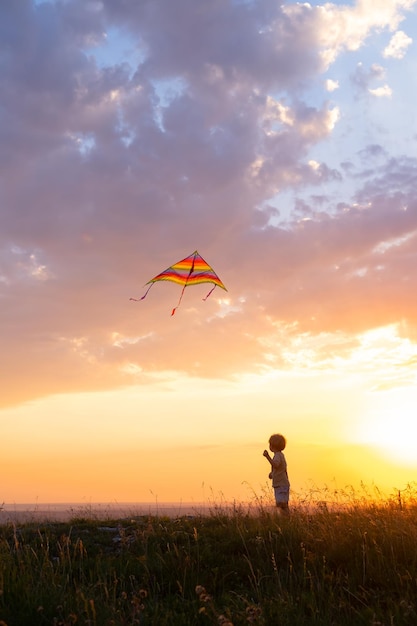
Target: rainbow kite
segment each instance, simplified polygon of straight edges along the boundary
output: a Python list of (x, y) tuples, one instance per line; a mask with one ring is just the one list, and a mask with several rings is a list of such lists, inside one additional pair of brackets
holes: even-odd
[(207, 299), (215, 288), (217, 286), (227, 291), (226, 287), (214, 271), (199, 254), (196, 250), (190, 255), (166, 269), (166, 270), (156, 276), (145, 284), (150, 285), (145, 293), (140, 299), (129, 298), (135, 301), (143, 300), (155, 282), (160, 281), (171, 281), (183, 286), (177, 306), (172, 311), (171, 315), (173, 315), (180, 304), (186, 287), (204, 283), (212, 283), (214, 285), (207, 295), (203, 300)]

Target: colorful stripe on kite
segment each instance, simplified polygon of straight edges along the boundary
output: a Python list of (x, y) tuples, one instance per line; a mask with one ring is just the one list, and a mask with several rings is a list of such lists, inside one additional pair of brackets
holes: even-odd
[[(214, 285), (207, 295), (203, 300), (207, 299), (215, 288), (217, 286), (227, 291), (226, 287), (214, 271), (199, 254), (196, 250), (195, 252), (187, 257), (171, 266), (147, 282), (146, 285), (150, 285), (143, 296), (139, 299), (144, 299), (154, 283), (160, 281), (170, 281), (179, 284), (183, 286), (177, 306), (172, 311), (172, 316), (181, 302), (185, 287), (205, 283), (211, 283)], [(136, 300), (134, 297), (129, 299)]]
[(196, 250), (193, 254), (178, 262), (168, 268), (156, 276), (146, 283), (147, 284), (165, 280), (173, 282), (182, 285), (190, 286), (205, 283), (213, 283), (218, 286), (227, 291), (226, 287), (214, 271), (199, 254)]

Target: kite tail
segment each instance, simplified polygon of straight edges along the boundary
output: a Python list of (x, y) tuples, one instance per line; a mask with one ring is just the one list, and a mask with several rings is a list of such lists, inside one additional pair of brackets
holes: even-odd
[(216, 285), (214, 285), (212, 289), (209, 292), (206, 297), (201, 300), (206, 301), (208, 297), (209, 297), (216, 287)]
[(155, 283), (151, 283), (150, 285), (143, 296), (140, 298), (139, 299), (131, 297), (130, 300), (135, 301), (139, 301), (144, 299), (153, 285)]
[(179, 300), (177, 305), (172, 311), (171, 316), (173, 316), (174, 315), (176, 310), (180, 305), (185, 289), (187, 285), (188, 284), (185, 284), (181, 292)]

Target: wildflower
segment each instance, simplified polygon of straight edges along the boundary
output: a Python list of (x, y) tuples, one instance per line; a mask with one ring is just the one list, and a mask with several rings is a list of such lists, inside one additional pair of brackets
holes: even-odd
[(246, 608), (246, 614), (247, 622), (250, 623), (254, 623), (258, 621), (261, 618), (262, 614), (262, 610), (260, 607), (251, 605)]
[(200, 585), (197, 585), (195, 589), (196, 593), (198, 596), (200, 601), (204, 603), (208, 602), (212, 600), (211, 596), (209, 595), (204, 587)]
[(204, 603), (210, 602), (212, 600), (211, 596), (207, 593), (201, 593), (199, 597), (200, 601)]
[(218, 622), (219, 626), (233, 626), (233, 624), (228, 618), (221, 614), (221, 615), (218, 616)]

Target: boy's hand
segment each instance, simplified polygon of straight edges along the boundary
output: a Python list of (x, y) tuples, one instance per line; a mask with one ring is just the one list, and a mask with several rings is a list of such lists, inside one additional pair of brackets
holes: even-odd
[(267, 458), (269, 457), (269, 454), (267, 450), (265, 449), (263, 453), (263, 456)]

